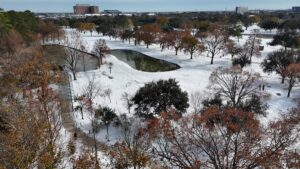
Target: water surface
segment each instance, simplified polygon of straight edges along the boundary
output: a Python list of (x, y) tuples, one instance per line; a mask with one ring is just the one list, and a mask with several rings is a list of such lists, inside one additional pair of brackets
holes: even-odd
[(111, 51), (111, 54), (115, 56), (120, 60), (126, 63), (135, 69), (147, 72), (159, 72), (170, 71), (175, 70), (180, 68), (180, 66), (176, 64), (166, 61), (158, 59), (151, 57), (139, 52), (131, 50), (120, 49), (116, 49)]

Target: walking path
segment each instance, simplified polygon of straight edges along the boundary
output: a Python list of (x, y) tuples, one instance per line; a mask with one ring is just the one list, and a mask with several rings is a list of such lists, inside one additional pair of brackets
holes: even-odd
[[(75, 93), (71, 90), (73, 90), (71, 83), (71, 79), (70, 75), (67, 70), (64, 70), (63, 77), (63, 82), (61, 86), (60, 87), (60, 95), (62, 102), (62, 112), (61, 116), (62, 122), (63, 127), (70, 133), (74, 135), (74, 137), (78, 140), (86, 147), (90, 149), (94, 149), (94, 140), (91, 135), (89, 135), (85, 133), (77, 127), (73, 117), (73, 93)], [(97, 140), (97, 146), (98, 150), (105, 150), (107, 146), (103, 143)], [(78, 65), (82, 64), (79, 61)], [(87, 71), (89, 68), (87, 65)], [(93, 68), (89, 67), (91, 68), (90, 69), (95, 69)]]

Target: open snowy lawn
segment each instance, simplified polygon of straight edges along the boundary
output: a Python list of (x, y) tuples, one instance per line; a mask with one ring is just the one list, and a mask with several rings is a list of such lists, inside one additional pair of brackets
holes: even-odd
[[(200, 92), (204, 94), (209, 84), (209, 76), (214, 69), (220, 66), (227, 67), (231, 67), (231, 60), (230, 56), (219, 57), (223, 55), (221, 54), (215, 57), (213, 66), (210, 63), (210, 59), (205, 52), (199, 56), (196, 54), (193, 60), (189, 59), (189, 55), (181, 52), (180, 51), (176, 57), (174, 50), (166, 50), (161, 52), (158, 45), (151, 45), (148, 50), (144, 45), (133, 46), (135, 45), (133, 43), (129, 44), (128, 42), (123, 43), (119, 40), (115, 40), (95, 34), (91, 38), (90, 33), (82, 34), (89, 50), (91, 51), (95, 41), (100, 38), (106, 40), (108, 45), (112, 49), (129, 49), (138, 51), (152, 57), (169, 61), (177, 64), (181, 66), (181, 68), (177, 70), (166, 72), (158, 72), (152, 73), (139, 71), (132, 68), (128, 64), (117, 59), (115, 56), (111, 55), (105, 59), (105, 62), (112, 62), (113, 64), (112, 73), (110, 74), (107, 66), (103, 65), (101, 69), (85, 72), (81, 72), (77, 74), (78, 80), (72, 82), (73, 84), (75, 95), (79, 95), (82, 94), (82, 88), (88, 84), (88, 78), (95, 77), (95, 81), (104, 89), (111, 89), (112, 93), (110, 97), (97, 97), (94, 102), (95, 106), (100, 105), (104, 106), (105, 105), (114, 109), (117, 114), (123, 114), (128, 112), (121, 98), (124, 92), (134, 95), (136, 91), (146, 83), (163, 79), (175, 78), (179, 83), (182, 90), (187, 91), (189, 95), (194, 92)], [(253, 63), (244, 69), (253, 72), (257, 72), (261, 74), (266, 84), (266, 90), (271, 96), (268, 102), (270, 107), (266, 118), (262, 117), (262, 120), (266, 122), (279, 117), (280, 113), (286, 112), (286, 110), (295, 106), (294, 98), (300, 98), (300, 87), (293, 88), (291, 98), (286, 98), (287, 90), (285, 85), (280, 84), (280, 77), (274, 73), (270, 74), (264, 74), (260, 66), (261, 62), (269, 52), (280, 49), (280, 46), (271, 46), (267, 45), (272, 39), (262, 39), (262, 45), (266, 47), (262, 52), (262, 56), (258, 58), (253, 57)], [(89, 120), (81, 120), (79, 113), (76, 121), (85, 132), (91, 129)], [(98, 134), (97, 139), (102, 140), (105, 138), (104, 127), (102, 131)], [(242, 36), (244, 37), (237, 42), (242, 45), (246, 42), (247, 36)], [(113, 135), (118, 135), (120, 131), (112, 129)], [(192, 112), (192, 108), (188, 108), (188, 113)], [(111, 79), (108, 77), (110, 76), (114, 77)]]

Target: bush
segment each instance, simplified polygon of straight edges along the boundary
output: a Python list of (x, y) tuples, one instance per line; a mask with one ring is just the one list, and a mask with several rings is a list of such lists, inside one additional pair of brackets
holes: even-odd
[(100, 127), (104, 124), (104, 125), (108, 125), (112, 123), (117, 124), (119, 124), (119, 120), (118, 117), (113, 109), (110, 108), (105, 106), (106, 107), (98, 107), (100, 108), (96, 109), (95, 114), (96, 119), (98, 120), (102, 121), (99, 123), (99, 121), (97, 123), (95, 126), (95, 131), (98, 131)]
[(246, 57), (241, 57), (239, 58), (234, 58), (232, 62), (232, 65), (235, 66), (240, 66), (242, 68), (249, 64), (251, 64), (250, 60)]
[(245, 101), (245, 103), (242, 103), (240, 106), (244, 111), (251, 112), (265, 116), (266, 114), (266, 110), (267, 110), (269, 106), (267, 104), (263, 103), (263, 102), (259, 96), (254, 94), (253, 94), (249, 100)]
[(179, 115), (180, 115), (185, 112), (189, 105), (188, 102), (188, 97), (187, 93), (182, 91), (179, 86), (175, 79), (170, 79), (168, 80), (160, 80), (156, 82), (152, 82), (148, 83), (143, 87), (138, 90), (136, 94), (132, 99), (133, 103), (137, 106), (135, 110), (137, 115), (147, 118), (151, 118), (154, 114), (158, 114), (162, 112), (166, 112), (170, 108), (174, 108)]
[(203, 101), (202, 103), (204, 107), (208, 108), (209, 107), (215, 106), (220, 107), (223, 105), (222, 102), (221, 96), (218, 92), (217, 94), (215, 94), (213, 98), (208, 98), (204, 100)]

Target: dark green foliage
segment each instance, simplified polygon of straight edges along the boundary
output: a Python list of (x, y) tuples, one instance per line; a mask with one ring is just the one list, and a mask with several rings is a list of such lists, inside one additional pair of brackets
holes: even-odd
[(230, 36), (234, 36), (238, 38), (240, 38), (242, 36), (243, 30), (241, 26), (239, 25), (234, 25), (229, 27), (228, 28), (228, 32)]
[[(241, 109), (242, 110), (246, 112), (252, 112), (256, 114), (262, 115), (266, 116), (266, 112), (269, 106), (265, 103), (262, 100), (258, 95), (254, 94), (249, 97), (249, 98), (242, 102), (238, 104), (235, 108)], [(215, 107), (224, 108), (231, 108), (231, 105), (227, 104), (223, 104), (223, 101), (220, 94), (218, 93), (216, 93), (213, 98), (209, 98), (205, 99), (202, 103), (204, 107), (203, 111), (207, 110), (205, 109), (207, 108), (217, 106)]]
[(4, 38), (5, 36), (6, 35), (7, 35), (12, 26), (11, 25), (9, 19), (4, 13), (0, 13), (0, 40)]
[(278, 20), (277, 20), (274, 18), (269, 18), (271, 19), (266, 19), (262, 21), (259, 25), (260, 27), (266, 30), (271, 30), (279, 27), (279, 23)]
[(113, 121), (117, 119), (117, 115), (115, 114), (114, 110), (110, 108), (105, 106), (106, 107), (101, 107), (95, 111), (95, 116), (97, 119), (101, 119), (101, 121), (103, 121), (104, 123), (108, 122), (106, 123), (111, 123)]
[[(120, 124), (119, 123), (119, 121), (118, 117), (114, 111), (114, 110), (108, 107), (102, 107), (100, 106), (99, 108), (95, 110), (95, 125), (93, 126), (93, 130), (97, 132), (103, 125), (105, 125), (107, 126), (112, 123), (116, 125)], [(101, 121), (98, 121), (99, 120)]]
[(251, 64), (251, 62), (248, 57), (244, 56), (240, 56), (239, 58), (235, 58), (232, 60), (232, 64), (233, 66), (237, 66), (237, 65), (241, 66), (241, 68), (245, 67), (246, 65)]
[(9, 129), (8, 122), (7, 124), (7, 120), (2, 114), (0, 117), (0, 132), (7, 132)]
[(195, 23), (194, 24), (195, 28), (199, 31), (197, 32), (207, 32), (209, 27), (211, 23), (208, 21), (200, 21)]
[(280, 50), (278, 51), (276, 51), (269, 54), (268, 55), (261, 64), (262, 67), (264, 72), (268, 72), (269, 73), (274, 71), (278, 74), (282, 76), (282, 82), (283, 84), (286, 75), (286, 71), (288, 66), (289, 65), (296, 62), (299, 62), (299, 56), (294, 54), (292, 51)]
[(300, 46), (300, 43), (299, 36), (297, 36), (295, 32), (287, 32), (277, 35), (274, 36), (272, 42), (269, 44), (273, 46), (276, 45), (283, 45), (281, 46), (285, 47), (285, 50), (287, 50), (288, 46), (290, 48), (296, 48)]
[(123, 34), (122, 32), (121, 39), (125, 40), (129, 40), (130, 42), (131, 37), (132, 39), (134, 35), (134, 31), (130, 30), (125, 30)]
[(263, 103), (263, 102), (258, 95), (253, 94), (250, 99), (247, 100), (243, 103), (239, 105), (240, 108), (246, 112), (252, 112), (256, 114), (264, 115), (265, 117), (266, 113), (266, 109), (267, 110), (269, 106), (267, 104)]
[(284, 21), (281, 25), (280, 23), (279, 29), (285, 31), (295, 30), (300, 29), (300, 19), (291, 19)]
[(222, 100), (220, 94), (216, 93), (218, 94), (215, 94), (213, 98), (209, 98), (205, 99), (202, 103), (204, 107), (209, 108), (207, 107), (215, 106), (222, 107), (223, 103), (222, 105)]
[(116, 26), (117, 28), (121, 28), (123, 30), (127, 29), (128, 27), (129, 29), (130, 24), (131, 24), (128, 17), (126, 16), (120, 15), (122, 16), (117, 16), (115, 19)]
[(148, 118), (153, 117), (154, 114), (158, 114), (162, 112), (167, 112), (167, 109), (172, 107), (176, 109), (177, 113), (180, 115), (185, 112), (189, 105), (188, 102), (188, 97), (187, 93), (182, 91), (179, 86), (177, 81), (174, 80), (176, 79), (171, 79), (167, 80), (160, 80), (156, 82), (152, 82), (148, 83), (143, 87), (138, 90), (136, 94), (132, 99), (133, 103), (137, 106), (135, 110), (137, 115)]
[(241, 18), (241, 20), (243, 24), (246, 28), (247, 29), (249, 29), (247, 28), (255, 23), (255, 19), (254, 21), (253, 17), (249, 17), (248, 15), (244, 15), (240, 16)]
[(112, 30), (112, 27), (108, 25), (101, 24), (97, 26), (96, 30), (99, 34), (101, 32), (104, 36), (108, 35), (111, 30)]
[(22, 36), (23, 38), (26, 42), (30, 42), (31, 40), (31, 34), (37, 31), (38, 27), (38, 20), (33, 13), (29, 11), (21, 12), (10, 11), (6, 13), (5, 13), (10, 22), (11, 26), (15, 28)]

